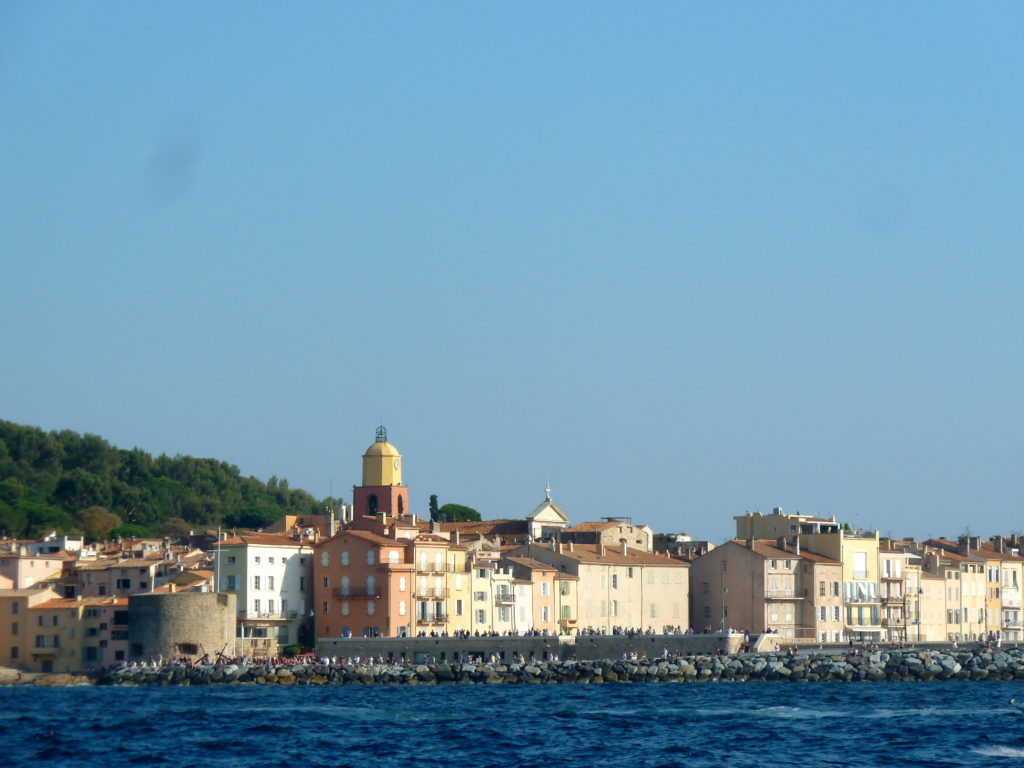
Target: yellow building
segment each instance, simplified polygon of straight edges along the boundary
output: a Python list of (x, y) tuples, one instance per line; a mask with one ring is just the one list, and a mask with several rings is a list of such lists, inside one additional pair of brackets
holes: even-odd
[(944, 579), (946, 640), (971, 641), (983, 639), (987, 636), (985, 558), (967, 554), (967, 545), (943, 539), (930, 539), (923, 545), (923, 569)]
[(669, 627), (689, 627), (689, 563), (674, 558), (633, 549), (625, 545), (615, 548), (593, 545), (561, 544), (553, 541), (550, 545), (527, 544), (511, 549), (507, 555), (531, 558), (555, 566), (558, 572), (577, 576), (577, 629), (611, 632), (616, 629), (653, 630), (660, 632)]
[(40, 671), (33, 656), (36, 641), (31, 608), (60, 596), (52, 589), (24, 588), (0, 591), (0, 665), (21, 669)]
[(883, 639), (881, 600), (879, 585), (879, 537), (877, 531), (866, 532), (845, 528), (833, 523), (823, 524), (814, 524), (814, 531), (798, 533), (800, 547), (842, 562), (843, 568), (844, 639), (859, 642), (877, 642)]

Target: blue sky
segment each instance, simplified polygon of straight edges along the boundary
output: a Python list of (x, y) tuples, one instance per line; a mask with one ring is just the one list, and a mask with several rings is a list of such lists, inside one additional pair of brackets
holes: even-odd
[(1019, 4), (687, 3), (103, 4), (0, 4), (0, 338), (0, 418), (99, 434), (120, 446), (225, 459), (257, 477), (281, 476), (317, 495), (349, 495), (380, 419), (403, 454), (413, 505), (426, 511), (428, 494), (475, 507), (487, 517), (522, 516), (542, 499), (545, 482), (574, 521), (623, 514), (661, 530), (720, 540), (732, 534), (732, 515), (777, 506), (916, 537), (1020, 530), (1024, 456), (1021, 439), (1024, 127), (1024, 12)]

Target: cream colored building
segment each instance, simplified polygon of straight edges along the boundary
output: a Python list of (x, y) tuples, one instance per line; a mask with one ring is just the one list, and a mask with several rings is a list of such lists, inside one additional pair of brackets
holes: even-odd
[(235, 594), (237, 613), (235, 653), (252, 657), (275, 657), (283, 646), (313, 640), (309, 626), (313, 594), (313, 573), (314, 541), (294, 538), (286, 533), (250, 533), (220, 541), (214, 552), (214, 567), (221, 591)]
[(689, 563), (669, 557), (622, 546), (613, 548), (595, 545), (553, 544), (527, 544), (511, 549), (508, 555), (528, 557), (555, 566), (559, 572), (576, 576), (578, 629), (611, 632), (617, 629), (626, 629), (663, 631), (666, 627), (689, 626)]

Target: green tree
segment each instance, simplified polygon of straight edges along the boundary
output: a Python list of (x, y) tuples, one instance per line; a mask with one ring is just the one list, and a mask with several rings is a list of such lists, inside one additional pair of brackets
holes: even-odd
[(466, 506), (457, 504), (448, 503), (439, 508), (437, 520), (448, 522), (468, 522), (481, 520), (480, 514), (476, 510)]
[(24, 512), (0, 500), (0, 536), (8, 536), (14, 538), (19, 538), (24, 536), (28, 521)]
[(105, 541), (113, 529), (123, 525), (121, 517), (100, 506), (92, 506), (81, 511), (78, 516), (78, 526), (82, 531), (84, 536), (91, 541)]
[(429, 498), (429, 517), (431, 521), (438, 521), (438, 498), (436, 494), (431, 494)]
[(181, 542), (186, 540), (189, 536), (192, 528), (186, 521), (179, 517), (171, 517), (164, 521), (160, 527), (159, 532), (162, 537), (169, 538), (175, 542)]
[(60, 509), (43, 503), (28, 501), (23, 501), (14, 508), (26, 516), (26, 522), (25, 534), (31, 537), (39, 537), (51, 531), (61, 534), (70, 532), (74, 530), (75, 524), (72, 516)]

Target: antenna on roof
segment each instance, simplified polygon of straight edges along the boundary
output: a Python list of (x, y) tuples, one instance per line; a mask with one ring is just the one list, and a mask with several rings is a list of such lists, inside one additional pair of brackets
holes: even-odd
[(546, 482), (545, 489), (545, 501), (550, 502), (551, 500), (551, 491), (550, 484)]

